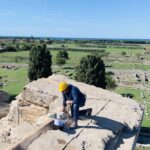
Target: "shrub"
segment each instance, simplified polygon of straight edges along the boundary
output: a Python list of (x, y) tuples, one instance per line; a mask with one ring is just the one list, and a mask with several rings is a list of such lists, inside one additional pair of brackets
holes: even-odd
[(117, 87), (115, 80), (111, 77), (111, 75), (107, 73), (105, 77), (106, 77), (106, 88), (109, 89), (113, 89)]
[(105, 70), (104, 62), (103, 61), (100, 56), (92, 55), (88, 55), (84, 57), (83, 57), (80, 62), (80, 63), (76, 68), (76, 73), (75, 78), (77, 81), (84, 82), (91, 85), (96, 85), (94, 86), (100, 87), (105, 89), (106, 87)]
[(10, 45), (7, 45), (4, 49), (4, 51), (11, 52), (16, 52), (17, 51), (15, 47)]

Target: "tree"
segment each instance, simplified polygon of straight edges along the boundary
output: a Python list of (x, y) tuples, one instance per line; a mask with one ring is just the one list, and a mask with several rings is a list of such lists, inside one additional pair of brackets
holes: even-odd
[(105, 70), (104, 62), (103, 61), (100, 56), (96, 55), (90, 55), (83, 57), (80, 62), (78, 66), (76, 68), (76, 73), (75, 78), (77, 81), (84, 82), (91, 85), (96, 85), (94, 86), (100, 87), (105, 89), (106, 87)]
[(68, 54), (66, 50), (62, 50), (64, 51), (59, 51), (56, 56), (56, 64), (60, 65), (64, 65), (65, 64), (67, 59), (69, 59)]
[(50, 52), (48, 51), (45, 44), (44, 43), (41, 47), (41, 45), (37, 46), (34, 46), (31, 50), (29, 54), (29, 67), (28, 76), (30, 80), (30, 81), (37, 80), (39, 78), (43, 77), (47, 77), (51, 75), (52, 73), (51, 64), (52, 64)]

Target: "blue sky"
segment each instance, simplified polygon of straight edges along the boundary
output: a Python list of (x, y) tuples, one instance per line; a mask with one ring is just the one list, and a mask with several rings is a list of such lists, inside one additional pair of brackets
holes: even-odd
[(150, 39), (150, 0), (0, 0), (0, 35), (19, 36), (38, 36), (61, 37), (69, 37), (92, 38), (141, 38)]

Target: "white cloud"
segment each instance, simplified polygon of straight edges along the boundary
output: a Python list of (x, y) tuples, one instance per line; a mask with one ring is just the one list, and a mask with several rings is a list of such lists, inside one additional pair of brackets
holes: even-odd
[(0, 16), (16, 16), (17, 14), (13, 12), (0, 12)]
[(38, 15), (34, 16), (36, 15), (32, 15), (32, 18), (37, 21), (44, 22), (48, 22), (46, 23), (51, 22), (58, 22), (59, 19), (60, 21), (63, 16), (63, 14), (58, 12), (59, 13), (42, 13)]

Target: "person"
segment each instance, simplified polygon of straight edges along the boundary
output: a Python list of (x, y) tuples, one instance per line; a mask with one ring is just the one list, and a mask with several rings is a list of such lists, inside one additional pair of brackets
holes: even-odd
[(62, 92), (63, 98), (63, 105), (62, 112), (67, 113), (66, 108), (66, 106), (70, 105), (71, 109), (71, 116), (73, 120), (73, 121), (70, 127), (72, 128), (76, 128), (78, 125), (79, 108), (80, 107), (84, 106), (86, 101), (86, 97), (85, 96), (76, 86), (69, 84), (68, 84), (65, 82), (60, 82), (59, 87), (59, 91)]

